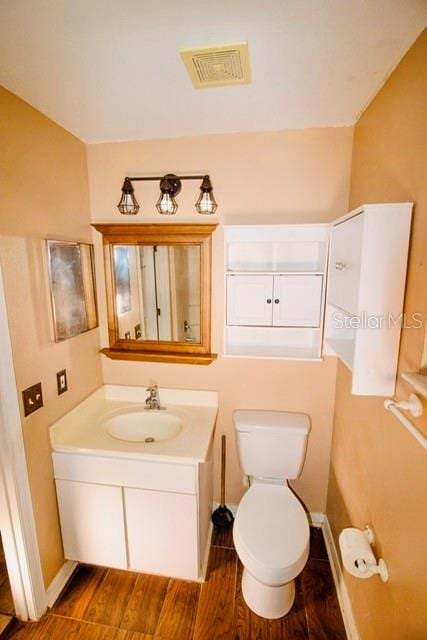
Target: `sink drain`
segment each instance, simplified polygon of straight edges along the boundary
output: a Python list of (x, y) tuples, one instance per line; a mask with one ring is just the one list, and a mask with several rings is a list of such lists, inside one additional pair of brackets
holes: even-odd
[(153, 437), (149, 437), (145, 438), (144, 442), (147, 443), (151, 443), (155, 442), (155, 438)]

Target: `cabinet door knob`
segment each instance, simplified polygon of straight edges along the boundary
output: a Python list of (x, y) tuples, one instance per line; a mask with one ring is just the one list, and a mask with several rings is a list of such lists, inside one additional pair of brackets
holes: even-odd
[(272, 300), (272, 299), (269, 298), (266, 300), (267, 304), (271, 304)]
[(277, 297), (274, 301), (275, 304), (279, 304), (280, 301)]
[(335, 269), (341, 271), (347, 267), (347, 265), (345, 263), (341, 262), (336, 262), (335, 265)]

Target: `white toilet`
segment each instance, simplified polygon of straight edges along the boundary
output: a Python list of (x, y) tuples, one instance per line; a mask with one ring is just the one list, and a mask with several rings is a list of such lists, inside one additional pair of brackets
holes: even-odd
[(239, 504), (233, 528), (233, 535), (236, 551), (243, 565), (242, 590), (245, 601), (251, 610), (264, 618), (273, 619), (282, 617), (291, 609), (295, 596), (294, 578), (303, 570), (309, 554), (309, 525), (306, 513), (301, 504), (289, 487), (286, 481), (298, 477), (303, 467), (311, 421), (306, 414), (271, 411), (246, 411), (238, 410), (233, 413), (239, 459), (243, 472), (250, 480), (250, 486)]

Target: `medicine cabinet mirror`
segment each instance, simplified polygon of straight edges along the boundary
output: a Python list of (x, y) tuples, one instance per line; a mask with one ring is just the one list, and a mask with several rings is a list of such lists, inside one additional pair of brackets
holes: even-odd
[(216, 225), (156, 224), (95, 224), (94, 226), (103, 236), (108, 311), (109, 347), (102, 352), (110, 358), (201, 364), (209, 364), (216, 356), (210, 353), (211, 265), (211, 235)]

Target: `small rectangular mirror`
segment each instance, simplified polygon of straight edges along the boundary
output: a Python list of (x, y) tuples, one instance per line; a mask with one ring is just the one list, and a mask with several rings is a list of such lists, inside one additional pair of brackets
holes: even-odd
[(93, 250), (93, 245), (84, 243), (48, 240), (47, 245), (48, 265), (54, 327), (55, 341), (59, 342), (90, 330), (98, 326), (98, 320), (96, 302)]

